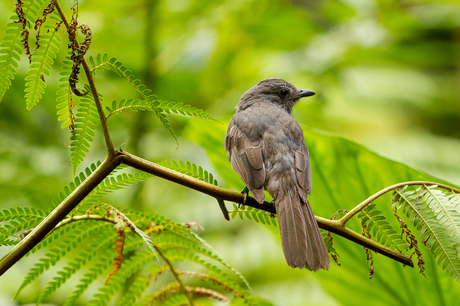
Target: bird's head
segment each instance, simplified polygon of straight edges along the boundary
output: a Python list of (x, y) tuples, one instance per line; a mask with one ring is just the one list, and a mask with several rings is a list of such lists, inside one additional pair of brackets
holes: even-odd
[(313, 91), (305, 89), (296, 89), (294, 85), (282, 79), (274, 78), (261, 80), (259, 83), (247, 91), (241, 98), (237, 106), (236, 105), (237, 110), (244, 109), (257, 102), (280, 104), (279, 105), (289, 113), (292, 113), (292, 108), (300, 98), (311, 96), (315, 94)]

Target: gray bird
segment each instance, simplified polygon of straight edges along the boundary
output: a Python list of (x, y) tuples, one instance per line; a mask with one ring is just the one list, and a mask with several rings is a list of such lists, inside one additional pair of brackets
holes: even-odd
[(302, 129), (292, 115), (292, 108), (300, 98), (315, 95), (313, 91), (295, 88), (291, 83), (281, 79), (267, 79), (261, 81), (242, 96), (236, 107), (236, 112), (229, 124), (225, 138), (225, 148), (232, 166), (239, 175), (253, 196), (259, 203), (263, 203), (265, 197), (264, 188), (273, 196), (279, 223), (283, 251), (287, 262), (291, 267), (306, 268), (313, 271), (330, 268), (330, 260), (327, 250), (308, 200), (308, 196), (311, 191), (311, 178), (309, 156)]

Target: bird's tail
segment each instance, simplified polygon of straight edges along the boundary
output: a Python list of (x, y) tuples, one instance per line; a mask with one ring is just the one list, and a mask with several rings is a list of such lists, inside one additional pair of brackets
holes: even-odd
[(295, 188), (285, 192), (281, 191), (275, 199), (276, 210), (279, 223), (283, 251), (287, 262), (291, 267), (306, 268), (315, 272), (321, 269), (328, 270), (330, 265), (330, 258), (321, 234), (309, 203), (302, 200)]

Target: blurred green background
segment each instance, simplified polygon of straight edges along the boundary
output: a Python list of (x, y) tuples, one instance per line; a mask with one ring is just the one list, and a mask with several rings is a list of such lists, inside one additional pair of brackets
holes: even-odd
[[(205, 142), (214, 139), (205, 132), (213, 131), (217, 141), (223, 141), (226, 126), (241, 95), (260, 80), (271, 77), (284, 78), (298, 87), (314, 90), (318, 95), (301, 101), (294, 109), (294, 117), (307, 129), (329, 131), (353, 140), (378, 153), (455, 184), (460, 183), (460, 2), (419, 0), (349, 0), (257, 1), (243, 0), (209, 1), (200, 0), (90, 1), (80, 1), (79, 22), (89, 24), (93, 30), (93, 41), (87, 55), (106, 53), (120, 61), (148, 86), (162, 100), (182, 102), (205, 110), (224, 124), (170, 116), (179, 141), (179, 147), (152, 113), (124, 113), (109, 121), (114, 145), (153, 161), (175, 159), (188, 160), (202, 166), (216, 176), (220, 184), (238, 191), (244, 184), (230, 183), (236, 174), (223, 172), (212, 155), (224, 155), (221, 143), (212, 150)], [(214, 199), (155, 178), (107, 198), (112, 205), (154, 211), (179, 222), (195, 221), (206, 229), (200, 234), (213, 245), (228, 262), (247, 276), (257, 295), (277, 305), (354, 305), (337, 295), (340, 286), (326, 278), (340, 268), (333, 267), (330, 272), (311, 273), (290, 269), (284, 262), (277, 231), (249, 221), (224, 221)], [(25, 112), (24, 79), (28, 64), (24, 56), (13, 84), (0, 105), (0, 209), (17, 206), (48, 208), (63, 186), (72, 180), (69, 159), (69, 130), (61, 128), (56, 119), (55, 94), (59, 70), (46, 79), (47, 91), (41, 103), (29, 112)], [(97, 84), (107, 106), (113, 101), (138, 96), (128, 81), (108, 72), (96, 74)], [(35, 259), (26, 258), (0, 279), (0, 304), (11, 305), (11, 297)], [(103, 142), (99, 134), (80, 171), (86, 166), (105, 157)], [(0, 30), (2, 34), (14, 8), (13, 1), (0, 0)], [(45, 278), (29, 287), (29, 294), (20, 296), (19, 303), (33, 302), (38, 290), (49, 280)], [(368, 290), (379, 290), (385, 281), (367, 280), (365, 268), (361, 273)], [(458, 285), (440, 275), (437, 284), (450, 284), (433, 290), (454, 290), (458, 295)], [(65, 55), (64, 45), (55, 63), (61, 63)], [(72, 1), (60, 1), (69, 13)], [(345, 202), (341, 207), (349, 209), (358, 203)], [(371, 162), (365, 171), (374, 172)], [(336, 282), (351, 281), (348, 276), (341, 279)], [(364, 192), (358, 202), (371, 194)], [(354, 266), (344, 258), (343, 265)], [(327, 211), (327, 218), (335, 211)], [(361, 262), (366, 258), (361, 251)], [(348, 167), (339, 163), (335, 167)]]

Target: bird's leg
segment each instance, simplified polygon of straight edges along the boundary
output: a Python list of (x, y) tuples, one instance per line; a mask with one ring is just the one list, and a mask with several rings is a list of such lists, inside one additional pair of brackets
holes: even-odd
[[(248, 186), (244, 186), (243, 190), (241, 192), (244, 196), (243, 205), (246, 205), (248, 197), (249, 191), (247, 187)], [(240, 208), (240, 204), (238, 204), (238, 208)]]
[[(271, 219), (272, 218), (276, 217), (275, 216), (275, 215), (272, 211), (270, 214)], [(275, 208), (276, 206), (275, 205), (275, 201), (274, 198), (271, 202), (271, 203)]]

